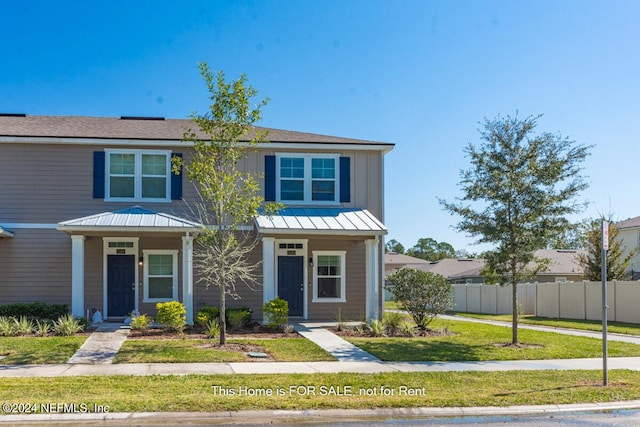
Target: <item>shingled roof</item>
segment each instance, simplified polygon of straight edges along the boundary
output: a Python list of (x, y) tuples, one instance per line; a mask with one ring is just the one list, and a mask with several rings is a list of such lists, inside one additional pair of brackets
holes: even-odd
[[(38, 116), (7, 114), (0, 114), (0, 137), (86, 138), (107, 139), (148, 140), (180, 141), (188, 128), (193, 129), (197, 127), (190, 119), (170, 119), (147, 117), (123, 117), (119, 118), (103, 117), (68, 116)], [(309, 133), (259, 127), (255, 127), (256, 130), (268, 130), (267, 138), (270, 142), (291, 143), (352, 144), (387, 146), (391, 149), (395, 144), (380, 142), (331, 136)], [(250, 139), (252, 135), (247, 135), (246, 140)], [(205, 134), (200, 137), (206, 138)]]
[(620, 229), (639, 227), (640, 227), (640, 216), (636, 217), (635, 217), (624, 220), (616, 223), (616, 226)]

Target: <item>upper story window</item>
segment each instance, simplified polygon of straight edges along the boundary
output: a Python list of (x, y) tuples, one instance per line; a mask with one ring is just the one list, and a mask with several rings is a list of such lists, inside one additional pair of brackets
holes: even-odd
[(105, 200), (112, 201), (145, 201), (160, 202), (169, 201), (171, 197), (171, 167), (170, 163), (171, 151), (133, 150), (106, 150), (106, 161)]
[(338, 204), (340, 199), (339, 178), (339, 156), (330, 154), (287, 154), (276, 155), (276, 194), (277, 200), (285, 203), (312, 204)]

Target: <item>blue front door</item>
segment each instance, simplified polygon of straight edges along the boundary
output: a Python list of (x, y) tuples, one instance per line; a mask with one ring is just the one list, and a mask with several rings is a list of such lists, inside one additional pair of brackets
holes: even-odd
[(126, 316), (134, 310), (135, 306), (135, 255), (107, 255), (107, 313), (109, 317), (122, 317)]
[(303, 308), (304, 284), (303, 267), (304, 257), (300, 256), (278, 256), (278, 296), (288, 302), (289, 316), (303, 316)]

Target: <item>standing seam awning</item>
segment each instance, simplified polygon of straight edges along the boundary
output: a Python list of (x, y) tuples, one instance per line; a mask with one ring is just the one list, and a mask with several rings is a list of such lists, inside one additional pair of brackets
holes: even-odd
[(0, 226), (0, 238), (2, 238), (6, 237), (10, 238), (14, 237), (14, 233)]
[(276, 234), (318, 234), (349, 235), (382, 235), (387, 234), (387, 228), (373, 215), (367, 209), (325, 208), (286, 208), (271, 216), (263, 215), (258, 216), (256, 220), (258, 231), (262, 233)]
[(84, 231), (143, 231), (166, 232), (195, 231), (204, 227), (201, 224), (181, 218), (167, 214), (145, 209), (139, 206), (133, 206), (133, 207), (112, 212), (107, 212), (70, 220), (59, 223), (57, 229), (65, 232)]

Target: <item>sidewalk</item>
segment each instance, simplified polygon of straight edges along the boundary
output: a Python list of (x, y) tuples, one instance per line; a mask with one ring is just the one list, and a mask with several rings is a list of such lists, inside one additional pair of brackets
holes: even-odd
[[(205, 375), (232, 374), (302, 374), (325, 373), (363, 373), (473, 371), (547, 370), (598, 370), (602, 368), (602, 359), (568, 359), (462, 362), (384, 362), (362, 361), (328, 362), (241, 362), (219, 363), (150, 363), (128, 364), (66, 364), (44, 365), (0, 365), (0, 377), (52, 377), (130, 375), (134, 376), (157, 375), (188, 375), (192, 374)], [(640, 371), (640, 357), (621, 357), (617, 358), (608, 358), (608, 369), (623, 369)]]
[[(336, 362), (259, 362), (233, 363), (169, 363), (111, 364), (113, 357), (130, 331), (121, 324), (106, 324), (101, 326), (66, 364), (46, 365), (0, 365), (0, 377), (51, 377), (123, 375), (128, 376), (171, 375), (296, 374), (333, 373), (431, 372), (460, 371), (560, 370), (602, 370), (602, 358), (468, 362), (383, 362), (325, 329), (325, 325), (313, 323), (303, 323), (293, 326), (297, 331), (335, 356)], [(182, 421), (207, 421), (254, 422), (260, 420), (333, 422), (343, 420), (345, 416), (356, 416), (361, 419), (374, 419), (392, 417), (444, 417), (514, 415), (640, 408), (640, 401), (585, 404), (468, 408), (407, 408), (360, 410), (249, 411), (207, 413), (131, 413), (24, 415), (0, 415), (0, 424), (28, 422), (67, 422), (71, 421), (84, 422), (144, 423)], [(624, 369), (640, 371), (640, 357), (608, 358), (608, 369)], [(523, 328), (596, 337), (597, 333), (522, 325)], [(510, 326), (503, 323), (456, 317), (456, 319)], [(640, 337), (631, 337), (633, 341), (621, 340), (640, 344)], [(617, 335), (611, 339), (627, 338)]]
[[(518, 329), (526, 329), (546, 332), (550, 332), (567, 335), (581, 336), (585, 337), (601, 339), (602, 337), (602, 332), (598, 331), (592, 331), (573, 329), (560, 328), (536, 325), (532, 325), (523, 323), (518, 323)], [(511, 327), (511, 323), (498, 321), (479, 319), (461, 316), (442, 315), (442, 319), (488, 324), (496, 326)], [(640, 336), (621, 334), (607, 332), (607, 341), (617, 341), (630, 343), (640, 345)]]
[[(137, 376), (152, 375), (276, 374), (283, 373), (309, 374), (314, 373), (340, 373), (423, 372), (468, 371), (549, 370), (602, 370), (602, 358), (463, 362), (384, 362), (334, 334), (325, 328), (328, 324), (306, 322), (294, 325), (295, 330), (336, 357), (337, 361), (323, 362), (259, 362), (207, 363), (163, 363), (111, 364), (112, 360), (130, 330), (122, 324), (103, 324), (66, 364), (46, 365), (0, 365), (0, 377), (49, 377), (127, 375)], [(640, 370), (640, 357), (608, 357), (608, 369), (619, 369)], [(594, 337), (599, 337), (597, 332), (567, 330), (522, 324), (522, 328)], [(509, 326), (503, 322), (498, 322), (459, 317), (444, 316), (458, 320)], [(622, 336), (618, 334), (609, 338), (640, 344), (640, 337)]]

